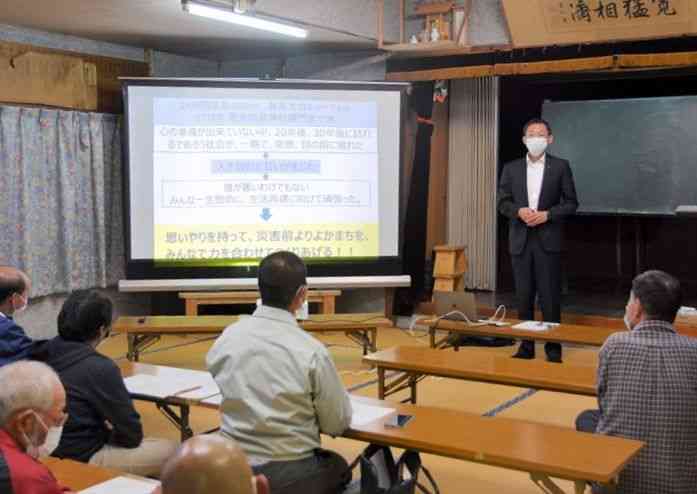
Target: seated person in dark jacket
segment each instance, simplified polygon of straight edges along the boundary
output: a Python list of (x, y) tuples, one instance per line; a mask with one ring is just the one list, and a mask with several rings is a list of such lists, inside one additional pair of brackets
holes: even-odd
[(52, 456), (70, 459), (144, 476), (157, 476), (163, 463), (177, 448), (177, 442), (161, 439), (144, 439), (140, 416), (134, 407), (118, 367), (111, 359), (97, 352), (96, 347), (108, 336), (112, 320), (112, 304), (110, 299), (95, 290), (77, 290), (71, 294), (65, 302), (58, 317), (58, 336), (48, 341), (36, 342), (32, 357), (50, 365), (59, 374), (67, 393), (67, 412), (69, 417), (65, 425), (57, 448), (52, 452)]
[(29, 278), (21, 271), (15, 268), (7, 266), (0, 266), (0, 366), (27, 358), (32, 346), (32, 340), (27, 336), (22, 328), (14, 320), (13, 316), (26, 308), (31, 284)]

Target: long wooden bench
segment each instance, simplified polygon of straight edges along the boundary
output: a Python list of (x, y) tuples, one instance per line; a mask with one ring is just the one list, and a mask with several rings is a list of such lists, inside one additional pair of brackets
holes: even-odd
[[(614, 317), (566, 312), (561, 313), (561, 320), (564, 324), (568, 324), (584, 326), (595, 328), (624, 328), (624, 323), (622, 317)], [(674, 323), (674, 327), (678, 333), (687, 336), (697, 338), (697, 316), (693, 315), (678, 315)], [(480, 317), (491, 317), (496, 313), (496, 308), (485, 306), (478, 306), (477, 311)], [(513, 320), (518, 318), (516, 309), (509, 309), (507, 312), (509, 318)], [(535, 310), (535, 320), (541, 320), (543, 316), (540, 310)]]
[[(228, 326), (238, 321), (239, 316), (129, 316), (118, 318), (113, 325), (114, 331), (126, 333), (128, 340), (128, 351), (127, 356), (129, 360), (138, 361), (140, 354), (146, 349), (157, 342), (164, 335), (218, 335)], [(391, 321), (378, 313), (367, 313), (363, 314), (312, 314), (308, 320), (300, 321), (300, 325), (305, 331), (318, 333), (329, 332), (343, 332), (348, 337), (362, 346), (364, 355), (377, 350), (376, 342), (378, 327), (392, 327)]]
[[(353, 403), (390, 409), (389, 416), (398, 413), (412, 415), (413, 419), (403, 428), (393, 428), (386, 426), (387, 415), (360, 424), (355, 422), (343, 435), (351, 439), (394, 447), (414, 450), (456, 459), (475, 462), (529, 473), (534, 482), (554, 492), (561, 492), (551, 479), (558, 478), (573, 481), (577, 493), (582, 493), (587, 482), (596, 482), (613, 487), (621, 471), (643, 446), (641, 442), (622, 438), (576, 432), (572, 429), (506, 418), (489, 418), (459, 411), (390, 402), (362, 397), (352, 396)], [(121, 368), (124, 376), (146, 373), (156, 376), (162, 367), (145, 364), (122, 363)], [(206, 399), (192, 405), (218, 408), (221, 400)], [(152, 399), (179, 404), (178, 397)]]
[[(204, 305), (225, 305), (254, 304), (260, 297), (260, 291), (226, 291), (224, 292), (180, 292), (178, 297), (185, 301), (185, 314), (188, 316), (197, 316), (199, 306)], [(327, 314), (335, 314), (335, 299), (342, 294), (341, 290), (309, 290), (307, 296), (308, 303), (317, 303), (320, 307), (320, 313)]]
[[(595, 327), (567, 324), (561, 324), (545, 331), (537, 331), (517, 330), (512, 327), (522, 321), (508, 320), (509, 326), (497, 326), (492, 324), (472, 325), (465, 322), (434, 318), (419, 319), (419, 323), (428, 326), (430, 347), (435, 348), (453, 347), (451, 335), (491, 336), (547, 342), (566, 343), (593, 346), (602, 346), (608, 337), (617, 332), (626, 331), (625, 327)], [(437, 341), (437, 331), (447, 331), (448, 335)]]
[[(478, 352), (468, 353), (467, 358), (453, 352), (446, 352), (425, 347), (405, 346), (399, 346), (364, 356), (363, 361), (377, 367), (378, 379), (378, 397), (381, 399), (408, 388), (410, 389), (410, 402), (417, 403), (417, 384), (424, 376), (433, 376), (517, 386), (591, 396), (596, 396), (596, 368), (589, 366), (560, 365), (539, 360), (524, 360)], [(388, 383), (386, 379), (386, 370), (404, 372)]]
[(396, 413), (413, 415), (414, 419), (403, 429), (386, 427), (384, 418), (358, 427), (353, 427), (343, 435), (348, 438), (405, 449), (410, 449), (437, 455), (525, 472), (529, 473), (535, 483), (546, 488), (546, 492), (563, 492), (551, 479), (556, 478), (574, 481), (576, 493), (583, 494), (587, 482), (595, 482), (606, 485), (611, 492), (615, 487), (617, 479), (621, 471), (643, 447), (644, 443), (629, 439), (577, 432), (573, 429), (513, 419), (484, 417), (454, 410), (390, 402), (361, 397), (351, 397), (369, 405), (394, 408)]

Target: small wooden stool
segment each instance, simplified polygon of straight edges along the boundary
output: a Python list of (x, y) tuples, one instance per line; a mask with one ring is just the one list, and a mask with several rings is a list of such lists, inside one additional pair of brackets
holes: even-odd
[(435, 255), (434, 269), (433, 273), (434, 279), (434, 291), (443, 291), (448, 292), (464, 290), (464, 274), (467, 270), (467, 260), (464, 252), (466, 247), (462, 246), (440, 245), (434, 247)]

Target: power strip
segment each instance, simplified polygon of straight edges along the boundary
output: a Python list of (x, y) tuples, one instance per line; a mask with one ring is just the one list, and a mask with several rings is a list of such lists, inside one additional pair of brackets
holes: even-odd
[(510, 326), (510, 324), (505, 322), (497, 321), (489, 319), (479, 319), (478, 322), (481, 323), (488, 325), (492, 325), (494, 326), (501, 327)]

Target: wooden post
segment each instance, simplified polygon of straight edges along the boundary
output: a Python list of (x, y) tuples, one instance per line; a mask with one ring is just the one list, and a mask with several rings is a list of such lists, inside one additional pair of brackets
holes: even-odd
[(384, 44), (384, 0), (378, 0), (377, 9), (378, 7), (377, 18), (377, 24), (378, 49), (382, 49)]
[(187, 299), (185, 303), (185, 314), (188, 316), (197, 316), (198, 314), (198, 301), (194, 299)]
[(400, 43), (405, 43), (405, 4), (406, 0), (400, 0)]
[(322, 303), (322, 314), (335, 314), (335, 295), (323, 295), (321, 305)]
[(386, 399), (385, 398), (385, 369), (381, 367), (378, 367), (377, 371), (378, 377), (378, 398), (382, 400)]
[(391, 287), (385, 287), (385, 306), (384, 313), (385, 317), (392, 319), (393, 314), (393, 309), (395, 294), (395, 288)]

